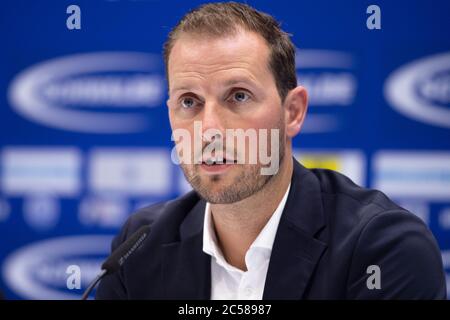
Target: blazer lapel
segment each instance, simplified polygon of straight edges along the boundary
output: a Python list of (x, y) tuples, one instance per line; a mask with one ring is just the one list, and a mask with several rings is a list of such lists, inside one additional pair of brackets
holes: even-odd
[(203, 221), (205, 206), (206, 204), (202, 199), (192, 210), (180, 226), (180, 241), (162, 245), (163, 255), (162, 286), (165, 291), (163, 296), (167, 299), (210, 299), (211, 279), (210, 256), (203, 252)]
[(328, 245), (314, 237), (325, 227), (319, 182), (314, 175), (294, 160), (294, 170), (287, 202), (280, 221), (272, 250), (265, 286), (263, 299), (302, 299), (309, 282), (319, 260)]

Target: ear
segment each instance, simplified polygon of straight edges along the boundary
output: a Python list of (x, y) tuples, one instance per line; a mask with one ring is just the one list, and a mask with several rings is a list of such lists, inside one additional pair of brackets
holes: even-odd
[(297, 135), (300, 131), (304, 121), (306, 115), (308, 104), (308, 96), (307, 92), (305, 88), (301, 86), (298, 86), (289, 92), (285, 99), (284, 105), (286, 126), (286, 135), (291, 138)]

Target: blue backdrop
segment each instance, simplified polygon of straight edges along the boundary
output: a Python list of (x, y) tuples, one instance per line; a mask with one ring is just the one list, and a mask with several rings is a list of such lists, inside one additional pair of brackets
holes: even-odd
[[(108, 254), (111, 239), (131, 212), (145, 205), (175, 197), (189, 189), (178, 167), (170, 161), (171, 135), (165, 103), (167, 98), (161, 47), (170, 29), (186, 12), (203, 1), (144, 0), (31, 1), (1, 1), (0, 6), (0, 271), (0, 289), (10, 299), (76, 299), (98, 271), (99, 264)], [(248, 3), (275, 16), (292, 38), (298, 48), (297, 67), (299, 82), (309, 89), (311, 102), (303, 132), (294, 140), (296, 155), (306, 166), (329, 168), (343, 172), (361, 185), (380, 189), (424, 220), (435, 234), (442, 252), (450, 288), (450, 4), (448, 0), (345, 1), (257, 0)], [(367, 6), (377, 4), (381, 11), (381, 29), (367, 29)], [(81, 13), (81, 29), (68, 30), (66, 22), (70, 15), (67, 10), (70, 5), (78, 5)], [(81, 271), (81, 288), (68, 289), (68, 265), (78, 265)]]

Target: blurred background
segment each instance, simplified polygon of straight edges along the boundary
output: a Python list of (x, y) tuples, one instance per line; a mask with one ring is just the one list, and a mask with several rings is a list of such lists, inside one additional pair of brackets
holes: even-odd
[[(0, 2), (0, 228), (0, 291), (8, 299), (78, 299), (110, 250), (110, 242), (128, 216), (137, 209), (152, 203), (173, 198), (190, 190), (180, 170), (171, 160), (172, 141), (165, 103), (167, 98), (162, 57), (162, 45), (169, 31), (186, 12), (204, 1), (149, 0), (29, 1), (18, 0)], [(321, 0), (254, 0), (247, 3), (276, 17), (290, 34), (298, 49), (297, 68), (299, 82), (309, 90), (310, 98), (309, 112), (302, 132), (294, 141), (296, 156), (305, 166), (330, 168), (344, 173), (360, 185), (381, 190), (425, 221), (434, 234), (440, 246), (447, 275), (447, 288), (450, 285), (450, 0), (343, 1)], [(81, 274), (81, 286), (69, 289), (70, 265), (77, 265)], [(370, 5), (377, 5), (380, 10), (379, 30), (367, 28), (378, 23), (371, 18), (375, 11), (366, 11)]]

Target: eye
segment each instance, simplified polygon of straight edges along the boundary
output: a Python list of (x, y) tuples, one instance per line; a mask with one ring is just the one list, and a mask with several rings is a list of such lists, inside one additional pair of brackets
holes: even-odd
[(185, 97), (180, 100), (180, 102), (182, 107), (188, 109), (194, 107), (196, 102), (194, 98), (192, 97)]
[(250, 95), (244, 91), (237, 91), (232, 94), (232, 98), (233, 102), (241, 103), (246, 102), (249, 98), (250, 100)]

